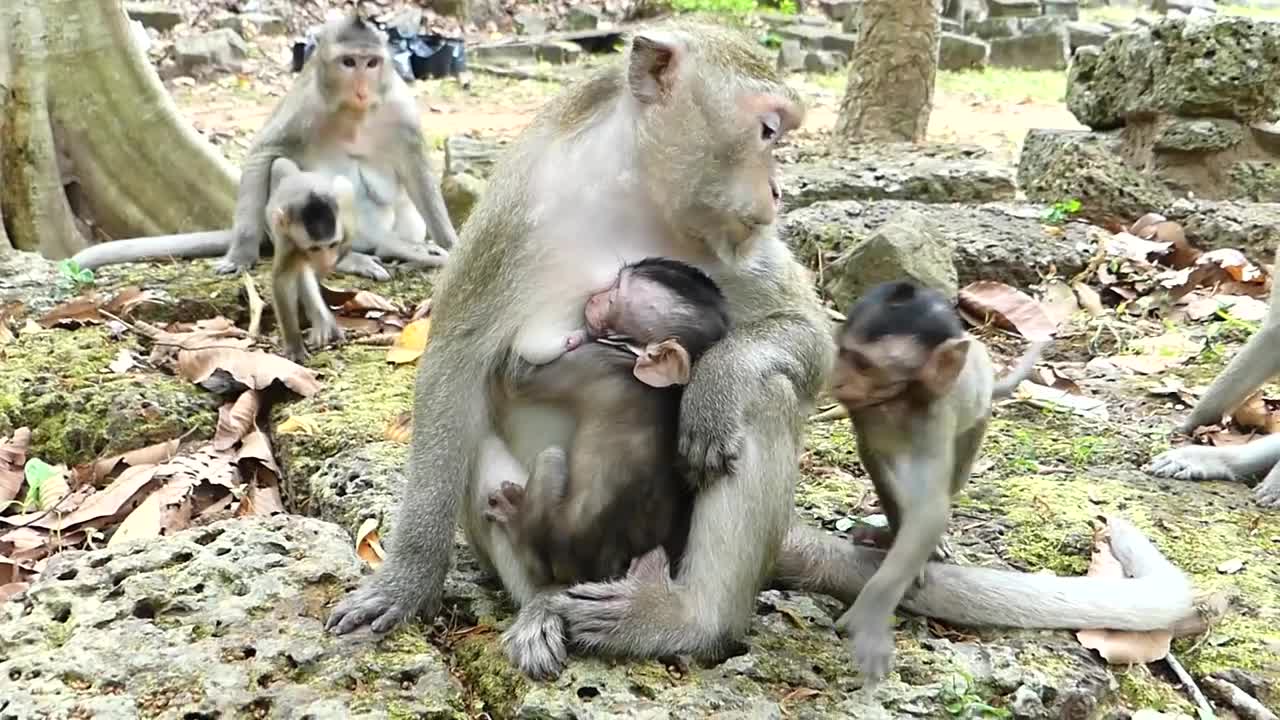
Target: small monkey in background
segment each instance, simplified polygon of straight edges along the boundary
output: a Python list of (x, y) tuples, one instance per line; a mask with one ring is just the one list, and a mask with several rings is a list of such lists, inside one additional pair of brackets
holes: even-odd
[(890, 617), (910, 587), (923, 579), (924, 568), (942, 539), (950, 514), (952, 497), (966, 485), (989, 420), (993, 399), (1008, 396), (1030, 372), (1046, 343), (1034, 343), (1009, 375), (996, 383), (989, 354), (982, 343), (965, 332), (950, 302), (939, 292), (906, 282), (889, 282), (874, 287), (850, 309), (838, 339), (838, 352), (832, 379), (832, 395), (847, 408), (854, 427), (858, 451), (890, 524), (891, 542), (884, 561), (836, 624), (849, 635), (855, 657), (869, 684), (881, 680), (892, 665), (894, 645)]
[(287, 158), (306, 171), (347, 178), (354, 190), (357, 234), (351, 238), (353, 251), (340, 258), (335, 271), (383, 281), (391, 276), (378, 258), (398, 260), (425, 268), (442, 266), (457, 241), (437, 180), (433, 176), (416, 101), (411, 91), (394, 70), (383, 34), (355, 14), (328, 21), (318, 34), (316, 51), (256, 137), (242, 166), (232, 229), (118, 240), (91, 246), (72, 258), (82, 266), (92, 268), (110, 264), (168, 257), (223, 257), (215, 267), (218, 273), (237, 273), (257, 263), (263, 236), (271, 237), (263, 221), (269, 194), (272, 163), (278, 158)]
[(296, 164), (286, 158), (277, 158), (271, 165), (271, 185), (273, 189), (265, 210), (266, 223), (274, 248), (272, 275), (273, 303), (287, 358), (302, 363), (309, 355), (300, 329), (299, 310), (305, 315), (310, 325), (310, 342), (316, 348), (343, 341), (344, 335), (322, 297), (319, 281), (332, 272), (340, 260), (350, 251), (354, 228), (353, 210), (354, 190), (345, 177), (324, 175), (300, 170)]
[[(1239, 480), (1262, 476), (1262, 480), (1253, 490), (1255, 501), (1262, 507), (1280, 508), (1280, 434), (1273, 433), (1239, 446), (1189, 446), (1172, 449), (1156, 456), (1144, 469), (1155, 476), (1185, 480)], [(1180, 429), (1190, 435), (1197, 427), (1220, 423), (1224, 414), (1234, 410), (1253, 393), (1280, 373), (1280, 282), (1273, 276), (1268, 311), (1261, 328), (1253, 335), (1206, 391)], [(1280, 271), (1280, 248), (1277, 248), (1275, 269)]]
[(673, 259), (648, 258), (624, 267), (611, 287), (591, 297), (585, 306), (586, 330), (568, 335), (565, 354), (547, 364), (518, 368), (512, 382), (515, 395), (564, 406), (577, 420), (568, 456), (555, 445), (540, 454), (526, 488), (508, 481), (490, 495), (486, 517), (504, 525), (515, 546), (525, 553), (537, 586), (621, 577), (632, 561), (660, 545), (670, 559), (682, 554), (693, 497), (690, 486), (676, 470), (678, 427), (682, 387), (688, 383), (693, 363), (729, 330), (726, 300), (717, 285), (696, 267)]

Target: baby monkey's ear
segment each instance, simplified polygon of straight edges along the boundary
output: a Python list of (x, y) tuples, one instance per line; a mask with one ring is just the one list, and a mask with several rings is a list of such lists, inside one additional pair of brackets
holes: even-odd
[(925, 363), (918, 372), (918, 380), (936, 397), (948, 394), (965, 366), (971, 341), (968, 337), (946, 339), (932, 350)]
[(633, 370), (635, 377), (646, 384), (656, 388), (688, 384), (690, 375), (690, 359), (687, 351), (676, 339), (669, 339), (649, 344), (638, 357)]

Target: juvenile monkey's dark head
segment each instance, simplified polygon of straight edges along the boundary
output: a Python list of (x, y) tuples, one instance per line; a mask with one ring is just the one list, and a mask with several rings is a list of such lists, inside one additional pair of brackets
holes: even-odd
[(928, 402), (949, 392), (965, 365), (970, 342), (950, 302), (941, 292), (903, 281), (881, 283), (871, 289), (851, 307), (838, 339), (838, 352), (832, 379), (832, 394), (850, 410), (900, 398), (915, 402)]
[(773, 64), (761, 55), (757, 45), (740, 32), (716, 26), (674, 24), (636, 33), (626, 57), (627, 84), (638, 115), (637, 159), (651, 195), (675, 231), (703, 241), (720, 257), (731, 260), (749, 253), (756, 233), (774, 223), (780, 206), (781, 190), (776, 175), (773, 151), (788, 133), (801, 125), (805, 110), (798, 94), (782, 82)]
[(687, 383), (691, 365), (712, 345), (723, 337), (729, 326), (727, 303), (721, 291), (711, 278), (694, 266), (669, 258), (648, 258), (624, 267), (613, 287), (592, 297), (587, 304), (587, 321), (592, 334), (625, 338), (645, 349), (637, 362), (636, 374), (641, 380), (656, 387)]
[(334, 109), (343, 108), (358, 112), (367, 112), (375, 109), (385, 96), (386, 86), (390, 79), (389, 55), (384, 36), (356, 13), (332, 21), (324, 26), (318, 34), (316, 52), (320, 85), (325, 98)]

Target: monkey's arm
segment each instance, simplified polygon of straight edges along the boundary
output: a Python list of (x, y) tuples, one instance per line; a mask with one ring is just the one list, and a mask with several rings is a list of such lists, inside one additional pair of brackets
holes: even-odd
[(620, 372), (628, 372), (636, 358), (625, 350), (617, 347), (595, 342), (588, 342), (546, 364), (536, 365), (517, 359), (513, 376), (513, 388), (516, 393), (529, 399), (542, 402), (562, 401), (566, 398), (578, 396), (583, 386), (606, 377), (615, 376)]
[(433, 175), (424, 138), (417, 118), (415, 109), (410, 113), (406, 112), (399, 130), (401, 152), (397, 156), (397, 173), (409, 196), (426, 222), (432, 240), (445, 249), (452, 249), (459, 241), (449, 217), (439, 183)]
[(1189, 433), (1201, 426), (1219, 423), (1224, 414), (1235, 408), (1257, 389), (1280, 372), (1280, 325), (1272, 316), (1280, 315), (1280, 306), (1274, 298), (1268, 313), (1267, 324), (1250, 338), (1246, 344), (1210, 386), (1180, 429), (1184, 432)]

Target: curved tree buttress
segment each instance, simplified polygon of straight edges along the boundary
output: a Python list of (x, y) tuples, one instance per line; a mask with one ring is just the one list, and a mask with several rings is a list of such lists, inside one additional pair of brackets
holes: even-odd
[(138, 44), (119, 0), (22, 0), (0, 3), (0, 247), (36, 251), (54, 260), (67, 257), (96, 240), (207, 230), (230, 226), (236, 191), (237, 171), (183, 119)]

